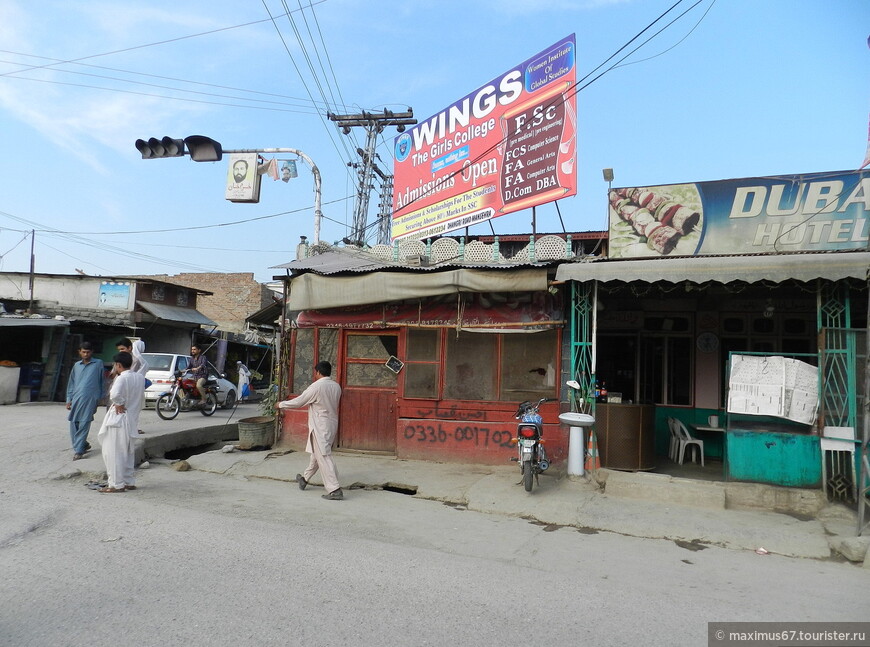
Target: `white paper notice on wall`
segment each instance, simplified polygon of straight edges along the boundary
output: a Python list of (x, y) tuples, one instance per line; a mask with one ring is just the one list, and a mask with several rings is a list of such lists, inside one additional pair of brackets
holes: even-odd
[(815, 422), (818, 400), (818, 368), (796, 359), (779, 356), (735, 355), (731, 355), (731, 367), (729, 379), (728, 413), (779, 417), (810, 425)]

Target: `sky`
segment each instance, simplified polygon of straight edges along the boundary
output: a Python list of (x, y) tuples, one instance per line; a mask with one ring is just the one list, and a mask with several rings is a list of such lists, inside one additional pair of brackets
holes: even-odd
[[(0, 271), (29, 272), (33, 242), (36, 272), (112, 276), (193, 272), (250, 272), (261, 282), (284, 272), (271, 268), (294, 259), (300, 236), (313, 237), (314, 180), (308, 166), (298, 163), (299, 176), (287, 183), (265, 179), (258, 204), (233, 203), (223, 199), (228, 162), (196, 163), (187, 157), (143, 161), (133, 142), (138, 138), (207, 135), (229, 149), (291, 148), (304, 152), (318, 167), (322, 180), (321, 240), (332, 243), (350, 234), (354, 204), (356, 148), (365, 145), (361, 128), (344, 136), (325, 115), (409, 109), (420, 122), (569, 35), (576, 34), (577, 80), (589, 75), (577, 97), (578, 128), (577, 195), (536, 208), (536, 232), (595, 231), (606, 229), (607, 187), (601, 169), (613, 168), (613, 186), (641, 186), (856, 169), (866, 157), (870, 101), (870, 1), (859, 0), (684, 0), (627, 48), (620, 50), (678, 0), (398, 0), (376, 3), (360, 0), (232, 0), (0, 1)], [(471, 227), (470, 235), (531, 233), (530, 209)], [(379, 165), (391, 172), (395, 128), (388, 128), (379, 137)], [(372, 191), (370, 219), (377, 213), (378, 194)]]

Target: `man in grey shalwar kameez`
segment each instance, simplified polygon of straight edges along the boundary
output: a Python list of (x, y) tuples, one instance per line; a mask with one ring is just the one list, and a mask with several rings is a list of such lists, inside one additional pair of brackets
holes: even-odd
[(279, 409), (308, 407), (308, 423), (309, 431), (306, 451), (312, 455), (308, 466), (304, 473), (295, 475), (299, 488), (304, 490), (312, 476), (319, 470), (327, 493), (322, 497), (329, 500), (343, 500), (343, 493), (340, 487), (335, 466), (332, 457), (332, 445), (336, 438), (339, 420), (338, 415), (341, 387), (330, 377), (332, 368), (330, 362), (322, 361), (315, 366), (314, 373), (315, 381), (296, 398), (279, 402)]
[(102, 361), (93, 359), (93, 348), (90, 342), (82, 342), (79, 351), (80, 360), (73, 367), (67, 385), (66, 405), (69, 415), (71, 444), (74, 453), (73, 460), (79, 460), (90, 447), (88, 440), (89, 429), (100, 400), (103, 396), (104, 380), (104, 369)]

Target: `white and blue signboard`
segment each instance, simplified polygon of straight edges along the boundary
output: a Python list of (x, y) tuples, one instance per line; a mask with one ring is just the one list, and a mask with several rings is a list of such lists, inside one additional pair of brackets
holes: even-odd
[(129, 282), (101, 281), (97, 307), (104, 308), (129, 309), (130, 290), (131, 284)]
[(749, 178), (685, 184), (610, 189), (608, 194), (609, 210), (609, 257), (616, 258), (796, 252), (858, 249), (867, 247), (870, 222), (870, 171), (864, 170)]

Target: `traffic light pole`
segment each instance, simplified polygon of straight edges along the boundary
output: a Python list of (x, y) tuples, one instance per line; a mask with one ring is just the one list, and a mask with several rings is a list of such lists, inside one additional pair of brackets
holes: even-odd
[(314, 178), (314, 191), (315, 195), (314, 214), (314, 218), (313, 245), (317, 245), (320, 241), (320, 229), (322, 213), (321, 208), (321, 176), (318, 168), (311, 158), (301, 151), (297, 149), (289, 148), (267, 148), (265, 149), (235, 149), (233, 150), (223, 149), (223, 153), (231, 154), (236, 153), (287, 153), (296, 155), (310, 167)]
[(152, 137), (147, 140), (137, 138), (135, 145), (143, 159), (158, 159), (188, 155), (196, 162), (213, 162), (221, 160), (223, 153), (289, 153), (295, 155), (306, 163), (310, 168), (314, 177), (315, 209), (313, 244), (317, 245), (320, 241), (320, 226), (322, 214), (321, 207), (321, 178), (319, 170), (311, 158), (298, 149), (288, 148), (246, 149), (227, 150), (223, 149), (220, 143), (208, 137), (201, 135), (192, 135), (182, 139), (171, 138), (167, 136), (160, 139)]

